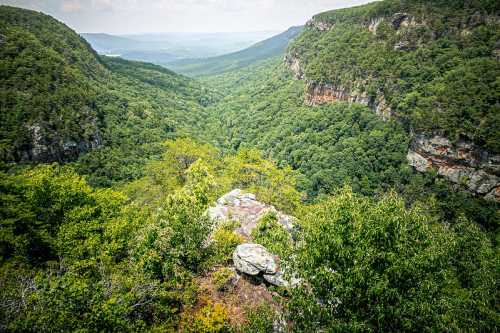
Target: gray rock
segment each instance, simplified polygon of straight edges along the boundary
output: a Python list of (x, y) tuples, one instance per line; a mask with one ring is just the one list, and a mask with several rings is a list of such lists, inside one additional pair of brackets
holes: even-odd
[(416, 171), (425, 172), (435, 167), (439, 175), (456, 184), (465, 185), (467, 190), (486, 199), (500, 201), (494, 189), (500, 186), (500, 156), (492, 154), (476, 145), (469, 140), (463, 139), (453, 144), (448, 138), (437, 135), (429, 136), (421, 133), (414, 136), (407, 158), (409, 165), (415, 167)]
[(273, 285), (281, 287), (285, 287), (288, 286), (288, 281), (285, 280), (282, 273), (280, 272), (275, 273), (277, 274), (264, 274), (263, 277), (267, 282)]
[(293, 222), (294, 218), (278, 211), (274, 207), (261, 202), (257, 201), (255, 195), (250, 193), (246, 193), (239, 189), (235, 189), (218, 199), (216, 205), (206, 210), (211, 219), (217, 221), (237, 221), (241, 225), (234, 231), (249, 240), (251, 239), (251, 234), (262, 217), (269, 213), (275, 213), (279, 222), (284, 228), (290, 232), (293, 230), (294, 226)]
[(425, 158), (419, 154), (411, 150), (410, 150), (407, 155), (407, 159), (410, 166), (414, 167), (417, 171), (421, 172), (425, 172), (426, 171), (431, 167), (431, 163)]
[(496, 176), (490, 175), (485, 172), (480, 170), (472, 173), (467, 183), (467, 185), (470, 190), (480, 194), (486, 194), (489, 192), (500, 183), (500, 179)]
[(271, 284), (279, 287), (292, 288), (296, 287), (301, 281), (301, 280), (295, 277), (291, 277), (289, 281), (284, 278), (284, 274), (280, 271), (276, 272), (278, 273), (272, 274), (264, 274), (263, 277), (267, 282)]
[(391, 22), (393, 26), (395, 29), (399, 29), (402, 26), (407, 26), (410, 19), (410, 18), (409, 14), (405, 13), (397, 13), (393, 15)]
[(454, 166), (456, 167), (450, 166), (445, 165), (440, 167), (439, 166), (438, 173), (439, 175), (444, 177), (453, 182), (458, 184), (462, 182), (465, 178), (469, 177), (471, 171), (470, 169), (459, 166)]
[(485, 198), (485, 200), (494, 201), (500, 202), (500, 186), (498, 186), (495, 188), (483, 198)]
[(378, 17), (376, 18), (372, 18), (369, 23), (368, 25), (368, 29), (371, 33), (376, 34), (378, 26), (384, 21), (384, 18), (382, 17)]
[(274, 274), (278, 272), (278, 267), (272, 254), (268, 252), (266, 248), (259, 244), (244, 243), (238, 246), (233, 254), (233, 261), (235, 266), (238, 271), (251, 275), (257, 275), (261, 273), (268, 274)]
[(399, 51), (409, 51), (415, 49), (415, 47), (411, 42), (407, 41), (398, 41), (394, 46), (394, 50)]

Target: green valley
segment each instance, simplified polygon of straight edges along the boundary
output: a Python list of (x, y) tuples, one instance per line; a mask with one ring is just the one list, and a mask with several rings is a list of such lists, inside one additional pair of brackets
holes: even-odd
[(0, 5), (0, 332), (371, 332), (496, 332), (500, 324), (499, 298), (500, 270), (500, 109), (499, 72), (500, 7), (495, 0), (464, 1), (386, 0), (315, 15), (304, 27), (295, 28), (238, 52), (211, 58), (184, 60), (165, 66), (98, 55), (84, 39), (66, 25), (43, 13)]

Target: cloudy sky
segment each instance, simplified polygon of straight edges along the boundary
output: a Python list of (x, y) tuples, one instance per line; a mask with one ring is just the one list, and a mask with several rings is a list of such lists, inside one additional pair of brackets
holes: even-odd
[(326, 10), (351, 6), (370, 2), (370, 0), (0, 0), (0, 4), (5, 4), (37, 10), (50, 14), (79, 32), (135, 33), (146, 32), (221, 32), (252, 31), (281, 31), (291, 26), (304, 24), (312, 15)]

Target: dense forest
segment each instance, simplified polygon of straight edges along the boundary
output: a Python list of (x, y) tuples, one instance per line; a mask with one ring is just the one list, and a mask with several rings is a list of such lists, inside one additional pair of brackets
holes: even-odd
[[(455, 143), (467, 139), (488, 156), (499, 153), (499, 4), (495, 1), (383, 1), (316, 15), (284, 51), (281, 38), (233, 55), (211, 59), (202, 78), (191, 79), (160, 66), (97, 55), (82, 37), (46, 14), (0, 5), (0, 332), (100, 331), (235, 332), (378, 332), (451, 331), (496, 332), (500, 326), (500, 209), (498, 201), (486, 199), (465, 187), (467, 179), (451, 182), (435, 170), (421, 173), (408, 164), (407, 155), (414, 142), (414, 133), (439, 133)], [(256, 245), (278, 262), (279, 269), (251, 274), (238, 264), (241, 245)], [(367, 98), (368, 103), (356, 103), (348, 98), (310, 104), (312, 83)], [(213, 211), (226, 213), (237, 206), (248, 215), (229, 214), (225, 221), (214, 218)], [(388, 119), (375, 112), (382, 96), (392, 115)], [(251, 232), (242, 233), (251, 221)]]

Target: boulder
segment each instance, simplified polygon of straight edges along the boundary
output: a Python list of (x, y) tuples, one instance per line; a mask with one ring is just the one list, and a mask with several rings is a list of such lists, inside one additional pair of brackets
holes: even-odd
[(266, 248), (259, 244), (246, 243), (238, 246), (233, 254), (233, 261), (237, 270), (243, 273), (254, 276), (261, 273), (268, 274), (277, 274), (278, 268), (274, 256), (268, 252)]
[(301, 280), (293, 276), (290, 280), (286, 280), (284, 276), (283, 272), (279, 271), (275, 274), (264, 274), (263, 277), (267, 282), (271, 284), (279, 287), (292, 288), (296, 287), (301, 281)]

